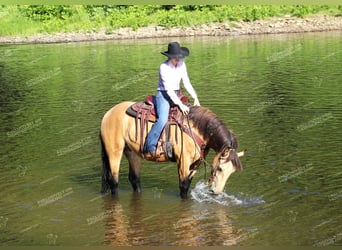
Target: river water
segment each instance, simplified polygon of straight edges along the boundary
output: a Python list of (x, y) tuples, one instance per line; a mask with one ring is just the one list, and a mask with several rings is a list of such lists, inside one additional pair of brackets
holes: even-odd
[[(0, 246), (22, 245), (93, 246), (97, 245), (198, 246), (320, 246), (341, 245), (342, 232), (341, 215), (342, 81), (342, 32), (337, 32), (231, 37), (206, 37), (94, 42), (58, 44), (0, 45)], [(202, 166), (192, 182), (189, 199), (183, 202), (179, 196), (176, 164), (144, 162), (142, 172), (142, 195), (133, 194), (127, 178), (127, 161), (123, 159), (121, 165), (119, 198), (115, 201), (108, 195), (100, 195), (100, 146), (98, 138), (99, 127), (103, 114), (115, 104), (126, 100), (139, 101), (149, 94), (154, 94), (158, 78), (158, 66), (166, 58), (159, 53), (166, 50), (168, 42), (176, 40), (192, 51), (186, 61), (190, 78), (198, 94), (201, 104), (213, 110), (237, 136), (241, 149), (247, 149), (247, 155), (242, 158), (244, 170), (232, 175), (223, 194), (216, 196), (209, 195), (204, 184), (210, 173)], [(210, 153), (206, 160), (211, 160), (214, 154)]]

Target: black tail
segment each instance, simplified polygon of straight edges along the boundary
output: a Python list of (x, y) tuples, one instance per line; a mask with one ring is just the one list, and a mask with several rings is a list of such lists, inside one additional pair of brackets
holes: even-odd
[(101, 147), (102, 165), (102, 184), (101, 193), (106, 193), (110, 186), (109, 182), (113, 180), (112, 172), (111, 174), (109, 160), (103, 140), (100, 131), (99, 136), (101, 143)]

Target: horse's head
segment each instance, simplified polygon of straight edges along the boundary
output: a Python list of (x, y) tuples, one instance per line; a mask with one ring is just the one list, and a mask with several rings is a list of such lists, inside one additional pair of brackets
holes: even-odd
[(211, 173), (211, 176), (208, 182), (209, 189), (215, 194), (221, 194), (229, 177), (229, 176), (237, 170), (242, 170), (242, 165), (239, 158), (244, 155), (245, 151), (237, 153), (234, 149), (230, 149), (226, 148), (216, 155), (213, 161)]

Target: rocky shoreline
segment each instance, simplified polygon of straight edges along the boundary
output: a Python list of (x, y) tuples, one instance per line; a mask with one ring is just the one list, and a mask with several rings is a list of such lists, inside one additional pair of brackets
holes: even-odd
[(161, 26), (151, 25), (147, 27), (142, 27), (135, 31), (130, 28), (122, 28), (109, 32), (104, 30), (97, 32), (75, 32), (65, 33), (43, 34), (39, 34), (27, 37), (22, 37), (18, 36), (12, 37), (0, 37), (0, 44), (13, 44), (36, 43), (57, 43), (106, 40), (140, 39), (145, 38), (177, 37), (192, 36), (231, 36), (246, 35), (269, 34), (291, 33), (312, 32), (320, 32), (325, 31), (342, 30), (342, 16), (320, 15), (315, 17), (299, 18), (287, 16), (280, 18), (271, 18), (264, 20), (259, 20), (251, 22), (233, 22), (205, 24), (191, 27), (182, 27), (166, 28)]

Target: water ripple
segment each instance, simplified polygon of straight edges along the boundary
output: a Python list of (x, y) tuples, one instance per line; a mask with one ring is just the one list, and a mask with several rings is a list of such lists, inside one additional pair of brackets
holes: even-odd
[(229, 207), (238, 205), (241, 206), (250, 206), (265, 203), (265, 201), (257, 197), (239, 197), (235, 195), (230, 195), (224, 192), (218, 195), (214, 195), (208, 190), (207, 186), (204, 181), (199, 181), (191, 191), (191, 198), (198, 202), (202, 203), (203, 202), (216, 203), (225, 206)]

